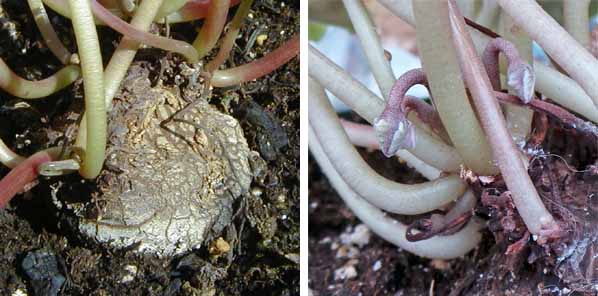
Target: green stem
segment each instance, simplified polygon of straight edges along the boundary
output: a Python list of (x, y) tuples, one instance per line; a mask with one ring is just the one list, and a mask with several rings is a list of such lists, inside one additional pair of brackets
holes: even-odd
[(37, 81), (30, 81), (22, 78), (12, 71), (4, 61), (0, 58), (0, 89), (2, 89), (14, 96), (25, 99), (36, 99), (46, 97), (66, 87), (76, 80), (80, 75), (80, 67), (73, 65), (67, 66), (62, 69), (53, 75), (45, 79)]
[(41, 0), (28, 0), (29, 7), (32, 12), (34, 19), (40, 31), (42, 36), (51, 52), (64, 64), (68, 64), (70, 60), (71, 54), (66, 48), (60, 40), (55, 31), (48, 17), (47, 13)]
[(223, 30), (226, 20), (229, 8), (231, 4), (229, 0), (222, 0), (218, 1), (212, 1), (209, 7), (207, 16), (199, 34), (193, 43), (194, 48), (198, 51), (199, 59), (201, 59), (206, 56), (215, 46)]
[(103, 68), (99, 42), (89, 1), (69, 0), (70, 9), (72, 14), (72, 21), (80, 56), (84, 85), (85, 105), (85, 109), (87, 113), (86, 124), (86, 133), (87, 137), (85, 147), (82, 151), (78, 151), (82, 160), (80, 174), (85, 178), (91, 179), (97, 177), (101, 171), (105, 157), (107, 126), (107, 119), (103, 79)]
[(235, 41), (239, 34), (242, 24), (244, 20), (247, 16), (250, 10), (252, 4), (255, 0), (243, 0), (237, 10), (235, 15), (228, 28), (228, 30), (223, 39), (219, 50), (217, 54), (214, 58), (206, 67), (207, 71), (211, 73), (219, 68), (230, 55)]

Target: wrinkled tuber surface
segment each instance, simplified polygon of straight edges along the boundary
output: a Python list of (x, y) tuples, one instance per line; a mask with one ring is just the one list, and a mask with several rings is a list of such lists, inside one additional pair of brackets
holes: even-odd
[[(218, 233), (231, 221), (233, 200), (248, 190), (252, 178), (248, 161), (249, 149), (237, 119), (220, 112), (205, 101), (199, 101), (193, 108), (172, 117), (174, 113), (189, 104), (181, 99), (178, 88), (152, 87), (146, 70), (142, 70), (125, 80), (122, 96), (114, 101), (109, 122), (109, 147), (104, 171), (99, 180), (100, 195), (95, 197), (96, 205), (86, 213), (86, 217), (79, 227), (82, 232), (102, 242), (107, 242), (116, 247), (126, 247), (136, 243), (139, 251), (167, 255), (177, 254), (198, 246), (213, 233)], [(196, 100), (205, 100), (197, 95)]]

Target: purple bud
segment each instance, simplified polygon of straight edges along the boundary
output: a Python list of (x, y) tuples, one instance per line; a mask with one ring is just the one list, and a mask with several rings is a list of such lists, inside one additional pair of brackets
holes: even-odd
[(415, 147), (415, 135), (414, 128), (411, 123), (405, 117), (394, 114), (391, 112), (387, 113), (383, 112), (380, 117), (376, 118), (374, 122), (374, 128), (382, 151), (386, 157), (393, 157), (397, 151), (401, 149), (409, 149)]
[(517, 91), (518, 95), (523, 102), (527, 104), (532, 100), (534, 94), (535, 80), (535, 74), (531, 66), (525, 63), (519, 63), (510, 67), (509, 67), (507, 75), (508, 79), (507, 84)]

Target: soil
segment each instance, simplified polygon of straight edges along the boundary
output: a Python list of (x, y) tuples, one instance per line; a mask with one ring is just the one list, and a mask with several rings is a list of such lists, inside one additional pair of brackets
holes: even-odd
[[(236, 199), (232, 207), (234, 220), (219, 234), (213, 234), (200, 248), (172, 257), (138, 253), (135, 245), (125, 248), (115, 248), (81, 234), (78, 230), (80, 219), (73, 210), (74, 203), (92, 204), (99, 189), (96, 182), (83, 180), (75, 174), (58, 178), (42, 179), (33, 189), (15, 198), (7, 209), (0, 212), (0, 236), (3, 241), (0, 251), (0, 295), (14, 295), (19, 291), (34, 295), (238, 295), (299, 295), (299, 61), (294, 59), (275, 72), (261, 79), (225, 89), (215, 89), (207, 99), (211, 106), (239, 121), (252, 154), (250, 161), (255, 175), (248, 193)], [(72, 141), (76, 131), (76, 123), (82, 109), (82, 82), (78, 81), (73, 85), (43, 100), (24, 101), (0, 91), (0, 137), (21, 155), (28, 155), (45, 147)], [(34, 80), (49, 76), (62, 67), (45, 46), (25, 1), (0, 0), (0, 57), (20, 76)], [(254, 4), (227, 66), (241, 65), (270, 52), (299, 30), (299, 1), (285, 1), (257, 0)], [(189, 83), (181, 72), (182, 57), (154, 49), (146, 48), (139, 51), (131, 68), (147, 71), (152, 85), (186, 88)], [(48, 9), (50, 18), (63, 42), (73, 53), (76, 47), (70, 21)], [(98, 27), (104, 63), (108, 62), (120, 36), (108, 28)], [(191, 23), (171, 25), (169, 29), (171, 37), (191, 42), (201, 21)], [(262, 45), (255, 39), (261, 34), (268, 35)], [(155, 26), (153, 30), (167, 31), (164, 26)], [(0, 168), (0, 177), (9, 171), (5, 168)]]
[[(366, 243), (357, 244), (346, 239), (347, 235), (355, 235), (361, 223), (345, 205), (323, 175), (314, 159), (309, 159), (309, 288), (312, 295), (539, 295), (595, 295), (598, 282), (595, 251), (597, 238), (595, 219), (597, 215), (594, 197), (598, 192), (598, 141), (550, 120), (548, 132), (540, 146), (528, 145), (534, 156), (530, 162), (529, 172), (544, 202), (566, 232), (562, 238), (551, 242), (547, 247), (540, 247), (525, 231), (523, 223), (513, 207), (503, 182), (499, 179), (484, 185), (477, 180), (470, 180), (473, 189), (482, 200), (475, 209), (475, 215), (484, 219), (486, 223), (481, 244), (462, 258), (447, 261), (424, 259), (406, 252), (371, 233)], [(426, 180), (400, 161), (386, 159), (379, 151), (359, 150), (365, 160), (382, 176), (403, 183), (417, 183)], [(502, 193), (504, 198), (490, 203), (488, 196), (497, 197)], [(354, 120), (361, 120), (355, 115), (348, 115)]]

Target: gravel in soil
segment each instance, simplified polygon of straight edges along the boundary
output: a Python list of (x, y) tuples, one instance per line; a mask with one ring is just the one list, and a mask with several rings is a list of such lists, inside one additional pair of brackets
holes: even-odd
[[(239, 121), (253, 155), (255, 176), (248, 194), (235, 202), (233, 222), (199, 249), (170, 258), (160, 258), (154, 255), (141, 255), (132, 248), (116, 249), (89, 239), (77, 231), (79, 220), (68, 205), (73, 202), (88, 202), (95, 189), (95, 183), (83, 181), (76, 175), (42, 181), (30, 191), (15, 198), (8, 209), (0, 212), (0, 236), (4, 240), (0, 252), (0, 295), (10, 295), (18, 291), (36, 295), (55, 295), (61, 285), (59, 295), (115, 295), (125, 292), (129, 295), (225, 295), (254, 294), (299, 295), (299, 174), (299, 59), (293, 59), (290, 63), (264, 78), (235, 87), (214, 90), (208, 102), (221, 112), (232, 115)], [(26, 155), (50, 144), (59, 144), (73, 138), (73, 126), (81, 110), (82, 86), (79, 81), (72, 86), (43, 100), (25, 102), (0, 91), (0, 137), (18, 152)], [(31, 80), (46, 77), (62, 67), (44, 45), (25, 1), (0, 0), (0, 55), (16, 73)], [(299, 1), (285, 1), (257, 0), (254, 4), (231, 57), (226, 63), (229, 67), (246, 63), (274, 49), (299, 29)], [(138, 53), (134, 65), (150, 71), (150, 81), (155, 85), (160, 81), (170, 87), (185, 87), (186, 82), (178, 80), (180, 57), (154, 49), (143, 49)], [(49, 10), (50, 17), (63, 41), (74, 52), (75, 46), (70, 21)], [(107, 28), (99, 28), (103, 59), (107, 62), (120, 36)], [(171, 37), (191, 41), (198, 23), (171, 25)], [(65, 200), (55, 193), (61, 190), (80, 193), (72, 200)], [(8, 171), (0, 167), (0, 177)], [(259, 35), (263, 43), (258, 44), (255, 40)], [(162, 26), (153, 30), (166, 30)]]

